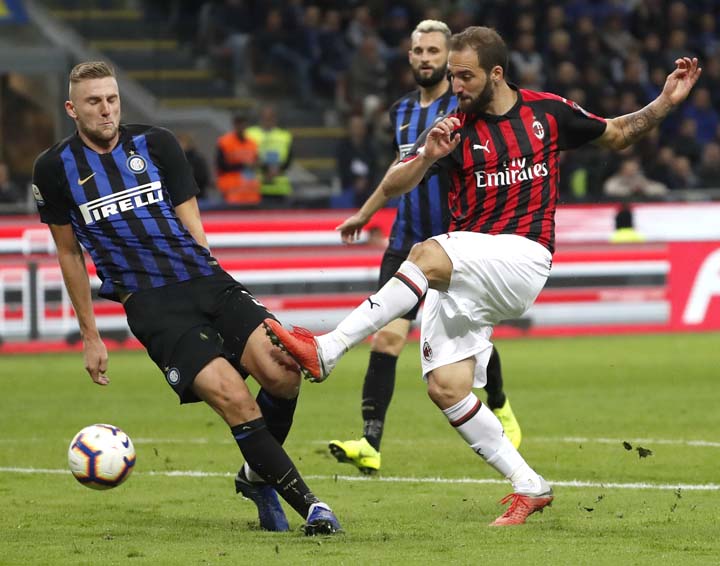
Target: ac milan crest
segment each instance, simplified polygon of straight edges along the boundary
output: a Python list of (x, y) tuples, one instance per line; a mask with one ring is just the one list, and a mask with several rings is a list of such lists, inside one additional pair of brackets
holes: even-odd
[(535, 120), (532, 124), (532, 129), (534, 134), (538, 139), (542, 139), (544, 136), (544, 128), (542, 124), (537, 120)]
[(430, 345), (426, 339), (423, 344), (422, 350), (423, 356), (426, 361), (431, 361), (433, 354), (432, 347), (431, 349)]

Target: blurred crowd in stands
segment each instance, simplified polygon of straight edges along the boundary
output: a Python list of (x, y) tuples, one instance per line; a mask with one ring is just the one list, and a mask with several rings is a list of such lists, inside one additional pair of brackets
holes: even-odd
[[(314, 109), (333, 104), (343, 115), (349, 136), (338, 149), (339, 176), (343, 187), (353, 191), (337, 204), (360, 203), (368, 195), (392, 157), (386, 114), (389, 104), (415, 86), (407, 61), (410, 32), (419, 20), (428, 18), (445, 20), (454, 32), (478, 24), (495, 27), (504, 37), (510, 50), (509, 78), (522, 87), (553, 92), (573, 100), (591, 112), (607, 117), (635, 111), (656, 97), (679, 56), (698, 56), (704, 73), (690, 100), (643, 143), (619, 154), (593, 146), (563, 155), (562, 200), (566, 202), (594, 202), (611, 199), (669, 199), (677, 189), (720, 188), (720, 3), (711, 1), (617, 0), (573, 0), (558, 2), (537, 0), (409, 1), (376, 2), (372, 1), (292, 0), (270, 2), (247, 0), (217, 0), (204, 3), (198, 10), (200, 24), (195, 48), (221, 68), (238, 84), (238, 94), (253, 86), (253, 81), (275, 76), (288, 83), (299, 104)], [(348, 166), (355, 161), (357, 174)]]
[[(411, 30), (422, 18), (441, 19), (455, 32), (473, 24), (495, 27), (505, 39), (511, 52), (507, 77), (521, 87), (553, 92), (575, 101), (588, 111), (606, 117), (633, 112), (657, 97), (678, 56), (698, 56), (704, 73), (688, 101), (643, 142), (620, 154), (591, 145), (562, 155), (561, 202), (598, 202), (606, 200), (676, 199), (690, 189), (719, 189), (712, 198), (720, 198), (720, 2), (709, 0), (568, 0), (563, 2), (543, 0), (363, 0), (177, 0), (164, 2), (148, 2), (164, 15), (200, 61), (233, 86), (236, 96), (252, 96), (260, 84), (285, 93), (285, 102), (318, 114), (332, 108), (348, 132), (337, 148), (338, 176), (343, 192), (329, 204), (336, 206), (359, 206), (375, 186), (394, 156), (387, 112), (393, 101), (416, 87), (407, 60)], [(284, 184), (293, 139), (274, 139), (273, 143), (289, 145), (286, 153), (276, 147), (264, 157), (258, 153), (252, 166), (231, 164), (266, 179), (250, 180), (253, 186), (277, 176)], [(206, 186), (224, 175), (220, 145), (213, 177), (206, 164), (196, 165)], [(282, 187), (272, 201), (283, 202)], [(243, 120), (264, 121), (259, 115)], [(0, 180), (6, 176), (0, 164)]]

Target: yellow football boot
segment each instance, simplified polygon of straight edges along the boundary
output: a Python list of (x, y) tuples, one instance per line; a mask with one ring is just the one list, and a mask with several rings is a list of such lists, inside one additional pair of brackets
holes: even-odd
[(493, 412), (502, 425), (506, 436), (517, 450), (521, 444), (522, 434), (520, 426), (513, 412), (508, 399), (506, 398), (504, 405), (499, 408), (493, 409)]
[(331, 453), (340, 463), (350, 463), (354, 465), (364, 474), (374, 474), (380, 469), (381, 461), (380, 453), (363, 437), (362, 439), (345, 441), (334, 440), (330, 442), (328, 446)]

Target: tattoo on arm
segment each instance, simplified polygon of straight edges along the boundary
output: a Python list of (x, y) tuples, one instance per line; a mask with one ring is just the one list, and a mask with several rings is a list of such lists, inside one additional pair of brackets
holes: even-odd
[(623, 146), (626, 147), (633, 144), (661, 122), (668, 115), (672, 108), (671, 105), (656, 100), (646, 106), (640, 110), (620, 117), (618, 119), (618, 125), (622, 134)]

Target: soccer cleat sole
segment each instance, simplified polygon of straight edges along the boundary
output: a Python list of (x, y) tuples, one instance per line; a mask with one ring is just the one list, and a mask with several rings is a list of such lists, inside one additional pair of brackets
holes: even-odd
[(321, 520), (313, 522), (312, 524), (305, 524), (303, 527), (304, 534), (307, 536), (318, 536), (340, 534), (344, 533), (343, 528), (338, 528), (329, 520)]
[(314, 375), (311, 371), (307, 369), (297, 357), (290, 352), (270, 326), (266, 322), (262, 322), (263, 326), (268, 337), (273, 345), (277, 347), (291, 357), (299, 367), (301, 376), (306, 380), (315, 381), (322, 380), (319, 376)]
[(337, 445), (330, 443), (328, 447), (331, 453), (336, 459), (340, 463), (348, 463), (356, 466), (360, 472), (366, 475), (375, 475), (380, 470), (373, 468), (358, 465), (354, 459), (348, 457), (345, 451)]

